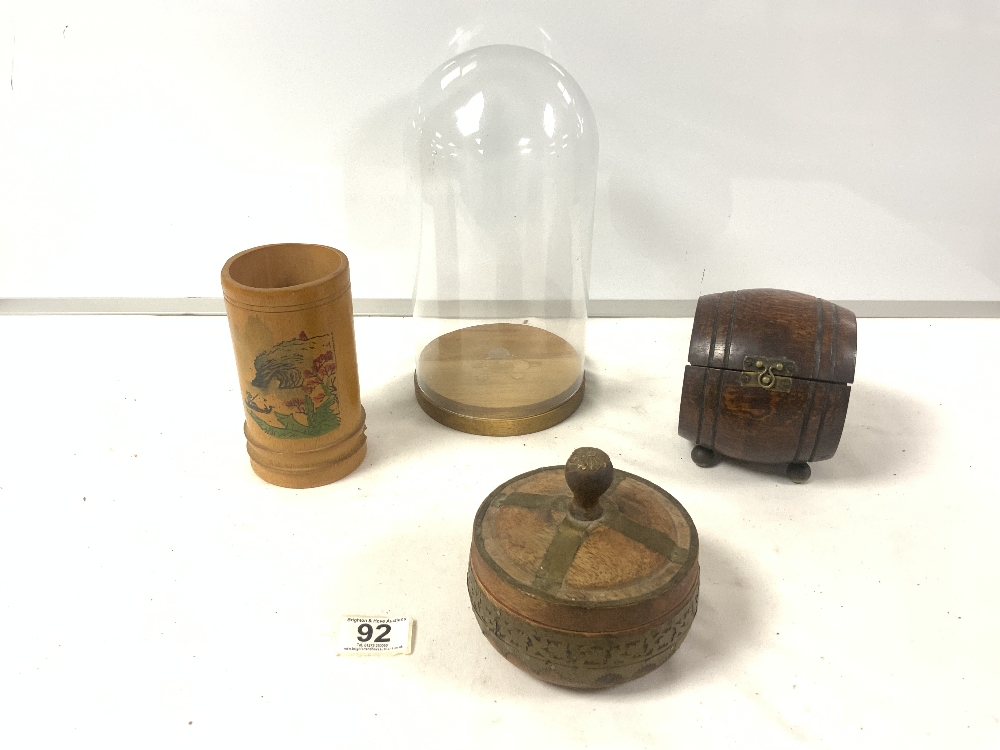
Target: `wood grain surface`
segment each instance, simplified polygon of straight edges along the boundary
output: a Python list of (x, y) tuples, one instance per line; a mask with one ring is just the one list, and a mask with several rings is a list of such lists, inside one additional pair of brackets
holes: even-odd
[(478, 418), (511, 419), (529, 417), (549, 411), (565, 401), (578, 389), (582, 380), (582, 358), (569, 343), (557, 335), (535, 326), (509, 323), (491, 323), (459, 329), (431, 341), (420, 354), (417, 367), (417, 383), (430, 401), (452, 412)]
[(253, 470), (266, 482), (295, 489), (322, 485), (344, 477), (360, 465), (366, 453), (365, 414), (360, 399), (348, 260), (339, 250), (319, 245), (279, 244), (253, 248), (231, 257), (222, 270), (222, 284), (246, 419), (244, 432)]
[(855, 315), (845, 308), (815, 297), (795, 292), (771, 289), (754, 289), (705, 295), (698, 299), (687, 361), (692, 365), (723, 369), (742, 370), (745, 356), (785, 358), (796, 362), (799, 377), (838, 383), (851, 383), (854, 379), (857, 343), (857, 328)]
[[(793, 292), (765, 288), (705, 295), (698, 301), (683, 384), (678, 427), (679, 435), (717, 453), (742, 460), (765, 463), (801, 463), (828, 459), (835, 455), (845, 423), (856, 361), (857, 335), (855, 316), (849, 310), (824, 300)], [(782, 361), (785, 365), (783, 375), (792, 375), (782, 389), (746, 386), (753, 378), (740, 378), (749, 361)]]

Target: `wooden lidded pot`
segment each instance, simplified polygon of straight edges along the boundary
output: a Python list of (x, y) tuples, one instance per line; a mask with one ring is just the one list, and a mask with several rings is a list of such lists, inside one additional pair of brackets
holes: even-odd
[(548, 682), (578, 688), (603, 688), (636, 679), (663, 664), (681, 645), (696, 615), (699, 586), (698, 535), (690, 516), (675, 498), (646, 479), (615, 469), (606, 453), (594, 448), (578, 448), (565, 465), (542, 468), (515, 477), (492, 492), (481, 505), (475, 519), (467, 580), (472, 606), (483, 634), (504, 657), (529, 673)]
[(788, 475), (794, 482), (806, 482), (811, 472), (807, 462), (829, 459), (835, 454), (843, 431), (855, 368), (857, 344), (856, 316), (846, 308), (809, 295), (775, 289), (754, 289), (705, 295), (698, 299), (683, 385), (679, 418), (679, 435), (696, 443), (691, 456), (700, 467), (715, 465), (719, 455), (759, 463), (788, 464)]
[(359, 466), (366, 454), (365, 415), (360, 396), (348, 259), (340, 250), (322, 245), (285, 243), (250, 248), (230, 258), (222, 268), (221, 279), (246, 418), (244, 428), (252, 469), (268, 483), (291, 488), (315, 487), (341, 479)]

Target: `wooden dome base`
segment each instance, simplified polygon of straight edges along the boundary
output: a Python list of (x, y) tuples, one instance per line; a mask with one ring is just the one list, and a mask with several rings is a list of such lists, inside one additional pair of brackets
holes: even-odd
[(579, 387), (568, 399), (558, 406), (540, 414), (530, 416), (514, 418), (471, 417), (447, 410), (432, 402), (420, 387), (415, 373), (414, 384), (417, 401), (426, 414), (438, 422), (453, 429), (472, 434), (488, 436), (513, 436), (533, 433), (547, 429), (563, 421), (576, 411), (582, 401), (585, 387), (585, 378), (581, 380)]

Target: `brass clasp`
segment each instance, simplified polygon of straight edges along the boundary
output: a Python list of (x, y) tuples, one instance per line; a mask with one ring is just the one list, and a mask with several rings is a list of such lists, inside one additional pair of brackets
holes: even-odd
[(744, 370), (741, 374), (740, 382), (743, 387), (757, 387), (774, 390), (780, 392), (790, 392), (792, 385), (792, 376), (795, 372), (795, 363), (790, 360), (779, 358), (770, 358), (747, 355), (744, 360)]

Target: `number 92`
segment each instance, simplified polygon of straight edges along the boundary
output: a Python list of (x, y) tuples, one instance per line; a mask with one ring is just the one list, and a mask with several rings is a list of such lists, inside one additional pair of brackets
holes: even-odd
[[(385, 623), (377, 625), (374, 629), (371, 623), (363, 623), (358, 626), (358, 635), (357, 640), (363, 643), (371, 641), (377, 643), (389, 643), (388, 635), (391, 631), (391, 626)], [(379, 630), (379, 634), (372, 640), (375, 630)]]

